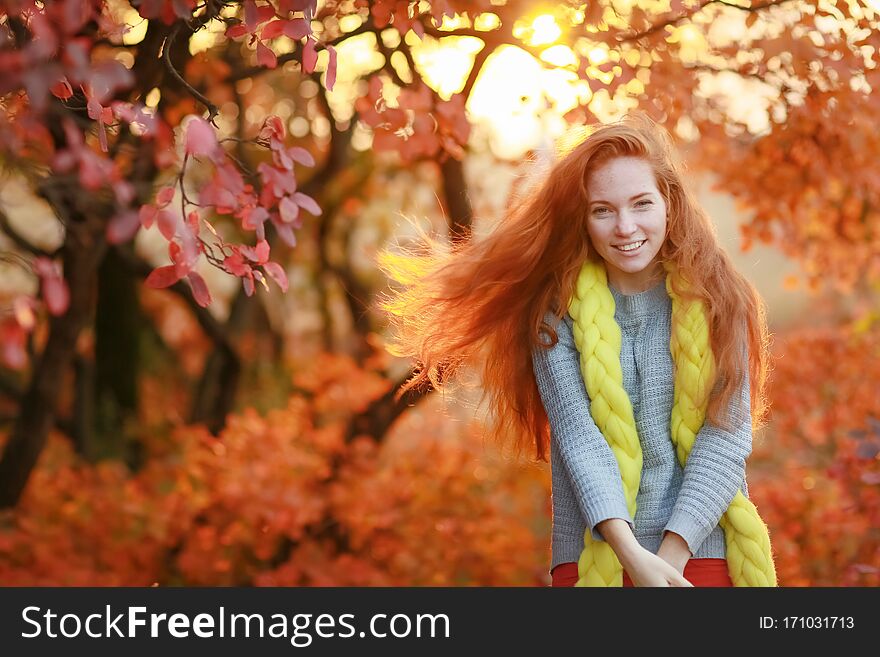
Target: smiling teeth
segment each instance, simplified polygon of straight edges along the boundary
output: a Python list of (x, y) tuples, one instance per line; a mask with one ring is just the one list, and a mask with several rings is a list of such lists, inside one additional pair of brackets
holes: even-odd
[(634, 250), (638, 248), (643, 244), (645, 240), (637, 242), (624, 246), (619, 246), (615, 247), (622, 251), (630, 251)]

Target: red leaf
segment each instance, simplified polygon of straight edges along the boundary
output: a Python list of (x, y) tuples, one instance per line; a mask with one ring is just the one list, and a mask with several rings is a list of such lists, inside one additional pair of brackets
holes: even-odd
[(87, 101), (87, 113), (90, 118), (96, 121), (102, 120), (103, 108), (97, 99), (97, 98), (90, 94)]
[(275, 20), (266, 24), (261, 31), (260, 35), (261, 39), (271, 39), (280, 36), (284, 31), (286, 21), (282, 20)]
[(310, 152), (303, 148), (299, 147), (292, 147), (287, 151), (293, 160), (305, 166), (313, 167), (315, 163), (314, 159)]
[(272, 262), (266, 262), (263, 266), (263, 268), (268, 275), (277, 283), (283, 292), (286, 292), (288, 288), (288, 280), (285, 271), (278, 263)]
[(240, 252), (234, 250), (232, 254), (224, 258), (223, 265), (227, 272), (235, 276), (244, 277), (251, 271), (250, 265), (246, 264)]
[(163, 236), (167, 240), (171, 241), (176, 235), (179, 222), (177, 216), (166, 210), (161, 210), (158, 212), (157, 219), (158, 227)]
[(278, 235), (289, 247), (296, 247), (296, 240), (295, 235), (291, 226), (283, 223), (275, 223), (276, 229)]
[(259, 228), (269, 217), (268, 211), (260, 205), (252, 208), (246, 208), (241, 215), (242, 219), (242, 228), (252, 230)]
[(325, 81), (326, 88), (331, 91), (335, 85), (337, 70), (337, 53), (334, 47), (328, 45), (326, 48), (329, 54), (329, 59)]
[(321, 215), (322, 211), (314, 199), (300, 192), (296, 192), (293, 196), (296, 203), (298, 206), (316, 216)]
[(163, 207), (169, 204), (173, 199), (175, 192), (175, 188), (172, 186), (167, 186), (160, 190), (156, 198), (156, 202), (158, 207)]
[(296, 223), (299, 216), (299, 207), (290, 196), (286, 196), (279, 202), (279, 213), (282, 220), (286, 223), (292, 223), (299, 227), (300, 223)]
[(51, 93), (62, 100), (66, 100), (72, 97), (73, 93), (70, 83), (65, 78), (53, 84), (50, 88)]
[(177, 266), (179, 275), (182, 277), (189, 271), (185, 269), (181, 269), (181, 265), (184, 264), (183, 250), (179, 244), (174, 241), (170, 241), (168, 250), (169, 254), (169, 257), (174, 265)]
[(230, 26), (226, 31), (226, 36), (233, 39), (243, 36), (248, 33), (247, 27), (244, 24), (241, 23)]
[(115, 215), (110, 221), (107, 227), (106, 237), (109, 243), (114, 244), (118, 244), (126, 242), (132, 239), (136, 234), (141, 225), (141, 220), (138, 212), (132, 210), (128, 210)]
[(146, 286), (159, 289), (168, 287), (180, 280), (180, 276), (175, 265), (169, 265), (154, 269), (144, 282)]
[(252, 296), (254, 292), (254, 284), (253, 277), (252, 273), (248, 272), (247, 276), (243, 277), (242, 281), (245, 292), (248, 297)]
[(208, 156), (212, 156), (219, 148), (215, 132), (212, 126), (204, 119), (200, 117), (194, 117), (187, 125), (186, 132), (185, 149), (188, 154), (197, 156), (201, 155)]
[(185, 266), (185, 271), (188, 272), (194, 269), (201, 252), (200, 243), (187, 224), (181, 225), (181, 236), (183, 259), (183, 266)]
[(268, 139), (273, 137), (282, 141), (286, 133), (284, 124), (280, 117), (276, 115), (270, 115), (265, 120), (261, 129), (260, 136), (261, 139)]
[(244, 22), (249, 32), (254, 32), (259, 24), (259, 18), (256, 4), (251, 0), (247, 0), (244, 4)]
[(250, 260), (253, 263), (261, 265), (268, 259), (268, 243), (266, 243), (266, 249), (261, 249), (259, 243), (256, 248), (244, 245), (240, 246), (239, 249), (240, 253)]
[(276, 10), (272, 4), (267, 4), (265, 5), (260, 5), (257, 9), (257, 24), (263, 23), (272, 19), (277, 16)]
[(187, 216), (187, 224), (192, 234), (196, 237), (198, 237), (200, 230), (200, 216), (198, 211), (194, 210), (189, 212)]
[(103, 152), (108, 152), (108, 143), (106, 129), (104, 123), (99, 121), (98, 124), (98, 130), (99, 144)]
[(283, 28), (283, 33), (288, 37), (294, 40), (298, 40), (305, 36), (311, 34), (311, 28), (309, 23), (302, 19), (294, 19), (286, 22)]
[[(228, 175), (229, 171), (224, 167), (221, 174), (219, 166), (214, 177), (206, 184), (201, 186), (199, 193), (199, 199), (202, 206), (211, 205), (215, 206), (217, 213), (224, 214), (234, 213), (239, 205), (239, 199), (236, 194), (235, 176)], [(243, 191), (238, 193), (243, 196)]]
[(267, 240), (261, 240), (257, 243), (255, 251), (257, 258), (258, 262), (263, 263), (267, 261), (270, 254), (270, 246)]
[(314, 71), (317, 60), (316, 42), (312, 39), (307, 39), (304, 48), (302, 58), (302, 67), (304, 72), (308, 74), (312, 73)]
[(157, 208), (152, 205), (145, 205), (140, 208), (139, 217), (141, 224), (145, 229), (149, 229), (153, 224), (158, 212)]
[(314, 15), (315, 11), (316, 0), (279, 0), (279, 7), (285, 11), (305, 11), (308, 7), (311, 15)]
[(263, 194), (273, 196), (278, 199), (286, 194), (293, 194), (296, 190), (296, 179), (289, 172), (283, 171), (271, 166), (262, 161), (257, 168), (264, 183)]
[(202, 276), (195, 271), (191, 271), (187, 276), (196, 302), (202, 307), (208, 306), (211, 302), (211, 297), (206, 284)]
[(273, 51), (261, 42), (258, 42), (256, 51), (258, 64), (269, 69), (274, 69), (277, 65), (277, 57)]

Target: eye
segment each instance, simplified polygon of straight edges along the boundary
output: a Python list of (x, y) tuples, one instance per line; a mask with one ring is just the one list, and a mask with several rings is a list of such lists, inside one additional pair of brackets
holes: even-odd
[(650, 200), (644, 199), (646, 200), (641, 200), (636, 203), (637, 206), (639, 206), (643, 204), (643, 203), (649, 205), (653, 204), (654, 203)]
[(601, 206), (594, 209), (593, 212), (594, 215), (603, 213), (605, 212), (602, 212), (607, 210), (607, 208)]

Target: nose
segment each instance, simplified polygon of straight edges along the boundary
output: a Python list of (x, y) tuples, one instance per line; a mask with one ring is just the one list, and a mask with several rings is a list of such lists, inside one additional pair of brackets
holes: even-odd
[(618, 215), (617, 221), (615, 225), (615, 231), (618, 236), (623, 237), (627, 237), (633, 234), (636, 230), (636, 223), (633, 218), (627, 210), (622, 210)]

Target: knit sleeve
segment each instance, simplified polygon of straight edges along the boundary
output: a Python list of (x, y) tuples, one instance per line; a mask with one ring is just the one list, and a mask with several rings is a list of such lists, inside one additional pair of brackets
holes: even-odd
[(744, 486), (746, 461), (752, 449), (752, 426), (750, 410), (750, 392), (747, 366), (738, 394), (733, 394), (729, 405), (730, 431), (706, 420), (698, 433), (685, 465), (683, 480), (674, 508), (664, 531), (672, 531), (683, 537), (693, 555), (713, 530), (740, 488)]
[[(533, 367), (540, 395), (550, 423), (551, 438), (556, 444), (563, 468), (553, 467), (553, 473), (569, 477), (578, 506), (595, 540), (605, 540), (596, 528), (600, 522), (612, 518), (624, 519), (634, 530), (634, 525), (626, 504), (619, 467), (612, 451), (590, 415), (590, 403), (580, 370), (579, 357), (570, 328), (564, 318), (556, 328), (559, 342), (548, 350), (537, 346), (532, 352)], [(576, 526), (576, 520), (569, 518), (559, 518), (556, 526)], [(554, 316), (549, 312), (546, 319), (549, 323)]]

